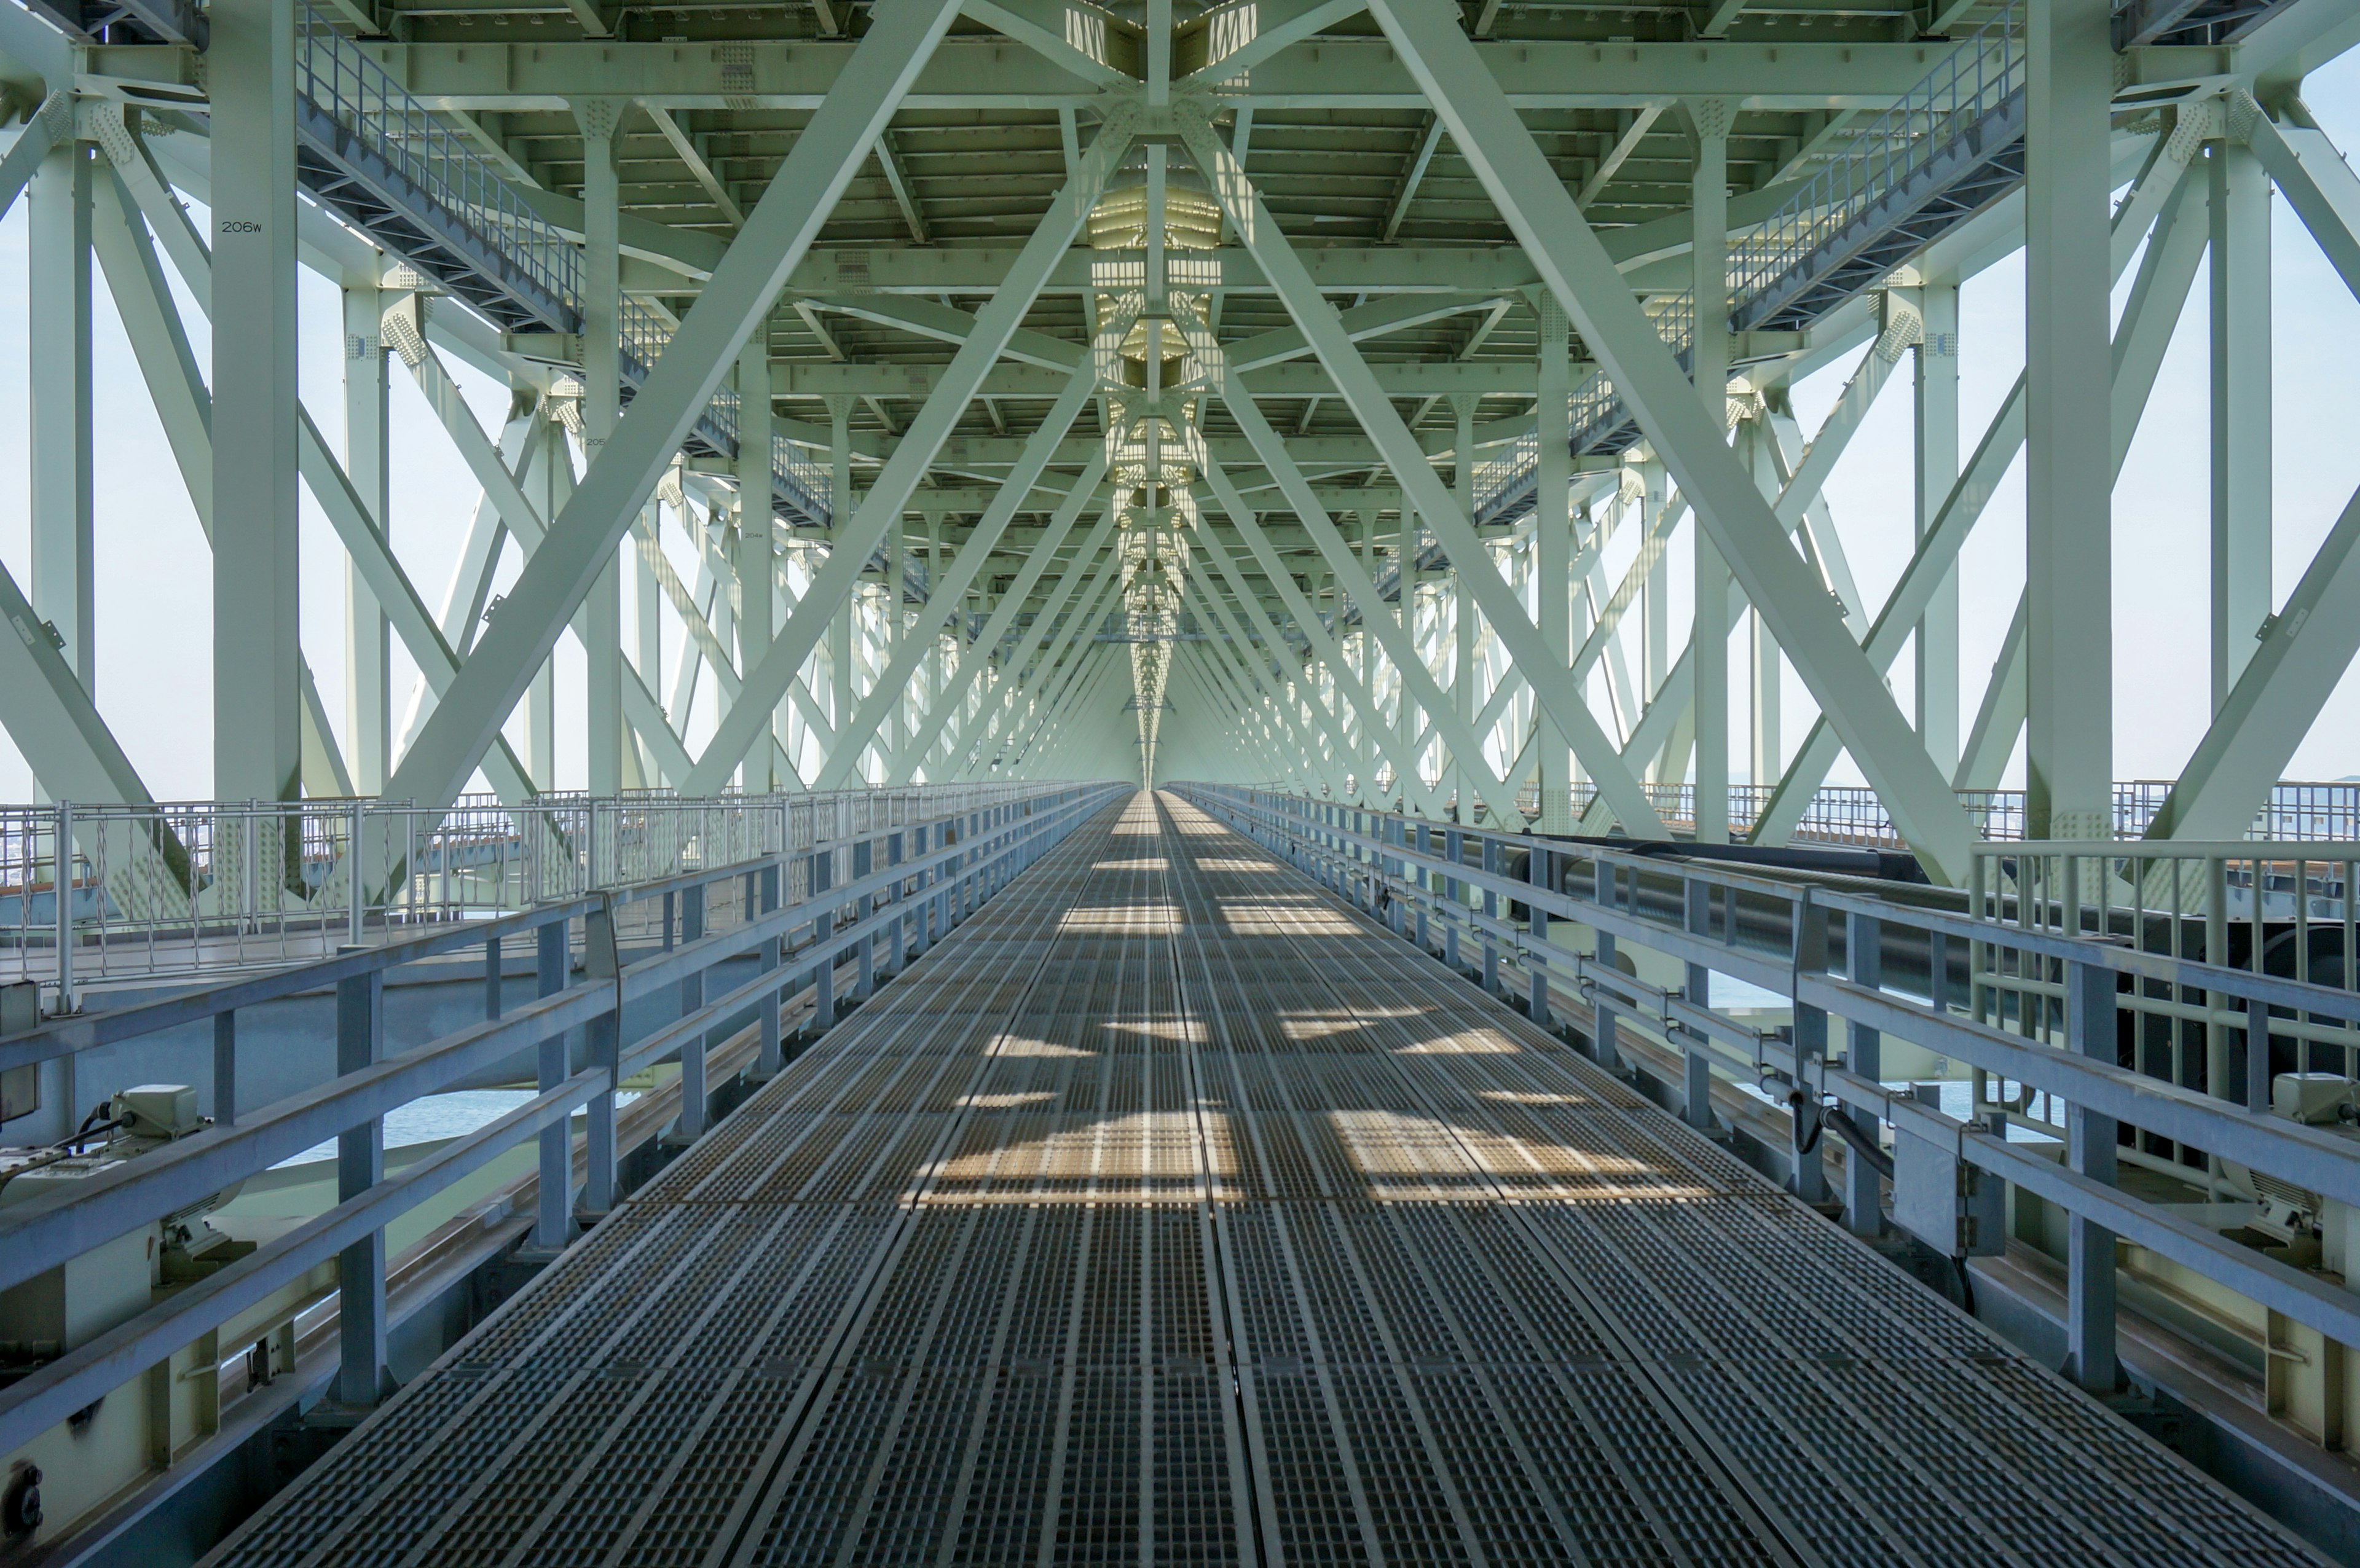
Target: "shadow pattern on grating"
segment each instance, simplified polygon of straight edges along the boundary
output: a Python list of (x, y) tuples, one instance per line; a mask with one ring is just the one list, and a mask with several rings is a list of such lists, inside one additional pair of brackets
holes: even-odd
[(1175, 1563), (2317, 1563), (2296, 1541), (1637, 1095), (1175, 797), (1139, 795), (1079, 831), (707, 1136), (241, 1530), (216, 1558), (238, 1565)]

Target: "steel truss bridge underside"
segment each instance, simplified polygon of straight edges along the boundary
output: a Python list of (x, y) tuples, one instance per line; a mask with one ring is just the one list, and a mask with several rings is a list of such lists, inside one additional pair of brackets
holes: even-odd
[(229, 1564), (476, 1562), (1986, 1562), (2015, 1555), (2305, 1563), (2308, 1551), (1550, 1035), (1410, 953), (1298, 874), (1177, 797), (1138, 795), (1104, 811), (658, 1177), (241, 1530), (213, 1561)]
[[(752, 789), (1135, 771), (1262, 782), (1462, 820), (1783, 843), (1827, 807), (1819, 785), (1847, 754), (1877, 797), (1875, 833), (1960, 880), (1988, 792), (2023, 744), (2031, 837), (2114, 831), (2108, 500), (2200, 262), (2213, 278), (2211, 727), (2145, 833), (2201, 841), (2245, 833), (2353, 654), (2352, 509), (2290, 588), (2271, 576), (2268, 192), (2277, 189), (2350, 283), (2360, 187), (2301, 104), (2301, 77), (2352, 42), (2344, 0), (2219, 7), (1971, 0), (1910, 14), (1752, 12), (1739, 0), (1632, 24), (1414, 0), (1104, 12), (1075, 0), (818, 0), (773, 22), (668, 22), (669, 12), (446, 12), (389, 0), (203, 12), (52, 1), (0, 14), (0, 60), (25, 119), (0, 186), (31, 208), (34, 388), (34, 576), (9, 588), (5, 721), (52, 797), (113, 805), (150, 798), (97, 697), (88, 297), (96, 258), (214, 554), (215, 798), (379, 793), (436, 810), (481, 780), (511, 805), (557, 785), (555, 644), (582, 646), (588, 789)], [(1881, 394), (1906, 378), (1916, 404), (1916, 493), (1873, 526), (1909, 531), (1916, 553), (1882, 606), (1862, 598), (1822, 486)], [(414, 379), (482, 494), (437, 599), (390, 514), (389, 366)], [(1957, 659), (1958, 556), (2019, 452), (2032, 519), (2024, 593), (1979, 702)], [(2026, 378), (1979, 438), (1959, 428), (1957, 287), (2031, 234)], [(344, 702), (314, 679), (296, 630), (298, 486), (327, 514), (349, 568)], [(348, 347), (341, 451), (293, 384), (295, 266), (342, 287)], [(508, 383), (511, 417), (488, 430), (457, 394), (453, 358)], [(1797, 422), (1790, 388), (1835, 364), (1850, 383), (1819, 430)], [(182, 299), (212, 318), (211, 376), (190, 350)], [(1788, 670), (1817, 713), (1782, 722)], [(1670, 604), (1673, 558), (1688, 561), (1693, 604)], [(2128, 274), (2131, 306), (2111, 326), (2103, 297)], [(231, 215), (200, 234), (184, 201)]]
[[(2360, 498), (2290, 578), (2274, 565), (2273, 199), (2360, 294), (2360, 181), (2303, 100), (2305, 78), (2360, 41), (2360, 0), (1699, 0), (1646, 10), (1416, 0), (800, 0), (759, 9), (410, 0), (0, 0), (0, 207), (27, 229), (32, 565), (0, 575), (0, 718), (46, 803), (0, 812), (0, 1083), (40, 1075), (43, 1171), (101, 1090), (189, 1079), (212, 1116), (107, 1169), (93, 1201), (0, 1198), (0, 1290), (149, 1228), (183, 1257), (78, 1331), (0, 1338), (0, 1506), (44, 1463), (57, 1518), (113, 1551), (173, 1496), (220, 1502), (236, 1442), (345, 1431), (532, 1266), (547, 1273), (238, 1538), (237, 1561), (1341, 1558), (2302, 1560), (2291, 1540), (2059, 1382), (2204, 1389), (2256, 1494), (2317, 1539), (2355, 1538), (2360, 1177), (2345, 1122), (2274, 1113), (2278, 1071), (2360, 1079), (2360, 790), (2283, 778), (2360, 648)], [(123, 625), (97, 582), (102, 543), (132, 528), (98, 494), (112, 418), (92, 324), (104, 291), (210, 555), (211, 645), (179, 663), (210, 666), (212, 800), (163, 805), (116, 732)], [(2200, 271), (2209, 278), (2204, 510), (2202, 736), (2176, 779), (2118, 779), (2114, 583), (2112, 495), (2151, 406)], [(2010, 1350), (1812, 1217), (1834, 1161), (1849, 1226), (1896, 1246), (1899, 1209), (1995, 1172), (2015, 1205), (1973, 1267), (2038, 1356)], [(1961, 289), (2008, 256), (2026, 272), (2025, 371), (1982, 429), (1961, 419)], [(2027, 549), (1994, 668), (1961, 670), (1962, 556), (2021, 466)], [(330, 1138), (307, 1218), (227, 1266), (191, 1214)], [(384, 1118), (416, 1099), (497, 1083), (531, 1094), (486, 1127), (393, 1169)], [(1672, 850), (1733, 840), (1904, 849), (1931, 886), (1852, 887), (1860, 859), (1772, 872)], [(1830, 507), (1830, 474), (1907, 397), (1910, 484), (1859, 517)], [(305, 496), (344, 568), (341, 656), (301, 636)], [(298, 268), (340, 291), (342, 385), (298, 377)], [(396, 504), (408, 470), (463, 471), (474, 506), (425, 528)], [(272, 1029), (301, 1031), (320, 1074), (251, 1104)], [(1880, 602), (1846, 555), (1871, 532), (1908, 554)], [(74, 1421), (97, 1421), (120, 1465), (75, 1495)], [(1842, 394), (1807, 426), (1795, 389), (1833, 369)], [(1085, 828), (1114, 789), (1190, 783)], [(1427, 960), (1524, 996), (1523, 1021)], [(1773, 999), (1715, 1009), (1714, 972)], [(436, 1202), (422, 1256), (388, 1247)]]

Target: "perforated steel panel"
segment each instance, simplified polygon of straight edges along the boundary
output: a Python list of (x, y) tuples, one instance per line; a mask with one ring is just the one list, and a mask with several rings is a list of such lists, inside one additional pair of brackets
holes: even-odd
[(2292, 1540), (1635, 1094), (1178, 800), (1139, 799), (1081, 830), (668, 1169), (250, 1524), (223, 1554), (236, 1563), (1678, 1563), (2313, 1562)]

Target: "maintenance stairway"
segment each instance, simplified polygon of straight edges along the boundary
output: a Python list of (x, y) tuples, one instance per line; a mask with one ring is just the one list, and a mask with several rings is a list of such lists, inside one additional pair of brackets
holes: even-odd
[(241, 1564), (1229, 1562), (2066, 1564), (2318, 1562), (2304, 1547), (1671, 1117), (1188, 805), (1142, 794), (1084, 828), (683, 1155), (245, 1527), (214, 1560)]

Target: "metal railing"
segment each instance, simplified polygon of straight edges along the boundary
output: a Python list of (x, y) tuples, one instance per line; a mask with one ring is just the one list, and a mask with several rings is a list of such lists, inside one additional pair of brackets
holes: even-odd
[(578, 251), (525, 202), (505, 179), (456, 133), (415, 99), (355, 41), (337, 31), (328, 18), (306, 2), (296, 12), (296, 91), (303, 100), (343, 129), (435, 204), (486, 251), (497, 255), (539, 291), (568, 310), (579, 310), (580, 263)]
[[(928, 947), (1128, 786), (1049, 783), (1022, 789), (904, 791), (901, 801), (818, 798), (780, 825), (807, 831), (820, 848), (770, 848), (748, 860), (589, 894), (126, 1007), (53, 1020), (0, 1040), (0, 1072), (13, 1072), (211, 1020), (214, 1067), (209, 1126), (0, 1210), (0, 1291), (62, 1268), (98, 1245), (202, 1206), (227, 1189), (333, 1137), (344, 1142), (340, 1203), (177, 1292), (137, 1307), (72, 1345), (59, 1346), (0, 1391), (0, 1454), (11, 1453), (194, 1345), (206, 1358), (192, 1377), (242, 1361), (245, 1351), (207, 1337), (302, 1292), (281, 1294), (326, 1262), (337, 1268), (342, 1359), (337, 1398), (373, 1405), (386, 1384), (385, 1247), (357, 1245), (519, 1144), (540, 1146), (535, 1244), (555, 1249), (572, 1239), (576, 1195), (592, 1216), (611, 1209), (619, 1191), (617, 1094), (625, 1079), (662, 1061), (680, 1064), (682, 1137), (704, 1130), (707, 1051), (752, 1024), (759, 1074), (781, 1069), (781, 1009), (807, 992), (818, 1028), (834, 1019), (836, 971), (851, 962), (862, 986)], [(334, 989), (338, 1077), (265, 1106), (237, 1103), (237, 1013), (322, 987)], [(385, 1114), (519, 1057), (539, 1063), (536, 1097), (396, 1174), (378, 1170)], [(388, 1040), (384, 983), (390, 970), (480, 949), (487, 981), (484, 1019), (421, 1043)], [(543, 994), (520, 1007), (503, 1007), (504, 943), (537, 951)], [(541, 1046), (578, 1030), (586, 1041), (586, 1066)], [(632, 1003), (664, 1020), (633, 1037), (624, 1017)], [(905, 829), (885, 824), (915, 800), (930, 820)], [(653, 910), (631, 944), (621, 914)]]
[[(2360, 839), (2360, 781), (2281, 781), (2256, 814), (2247, 838), (2258, 842), (2283, 841), (2319, 844)], [(1907, 849), (1907, 844), (1874, 791), (1864, 787), (1821, 786), (1789, 836), (1793, 842), (1836, 844), (1890, 850)], [(1955, 792), (1981, 840), (1998, 843), (2022, 841), (2026, 832), (2026, 795), (2021, 789), (1959, 790)], [(2173, 786), (2169, 780), (2117, 781), (2114, 790), (2114, 830), (2117, 839), (2137, 840), (2151, 827)], [(1686, 783), (1642, 785), (1666, 826), (1692, 831), (1695, 821), (1695, 786)], [(1735, 783), (1728, 787), (1728, 819), (1732, 836), (1749, 835), (1775, 793), (1773, 787)], [(1584, 782), (1568, 789), (1569, 817), (1578, 821), (1596, 800), (1595, 787)], [(1528, 819), (1539, 820), (1544, 802), (1537, 784), (1526, 782), (1517, 794), (1518, 808)]]
[[(832, 473), (782, 436), (773, 434), (771, 462), (774, 486), (803, 521), (825, 527), (831, 519)], [(657, 313), (628, 297), (621, 301), (618, 315), (618, 344), (627, 390), (642, 385), (672, 339), (672, 330)], [(700, 415), (692, 435), (714, 454), (735, 460), (740, 443), (739, 395), (733, 387), (718, 388)]]
[(2016, 0), (1945, 55), (1929, 74), (1849, 140), (1845, 156), (1821, 166), (1749, 240), (1733, 259), (1729, 281), (1732, 324), (1743, 330), (1774, 324), (1789, 295), (1811, 277), (1829, 246), (1879, 203), (1928, 168), (1934, 158), (2025, 89), (2028, 68), (2024, 0)]
[[(1521, 968), (1534, 1017), (1569, 1004), (1588, 1013), (1590, 1051), (1603, 1066), (1642, 1069), (1694, 1126), (1720, 1126), (1741, 1085), (1740, 1114), (1782, 1133), (1786, 1180), (1804, 1197), (1824, 1195), (1829, 1129), (1852, 1149), (1844, 1160), (1846, 1222), (1866, 1235), (1896, 1223), (1957, 1258), (2003, 1251), (2013, 1236), (2005, 1185), (2097, 1228), (2097, 1241), (2067, 1256), (2069, 1367), (2089, 1386), (2110, 1389), (2115, 1380), (2117, 1262), (2128, 1300), (2163, 1301), (2175, 1269), (2220, 1287), (2203, 1342), (2274, 1380), (2272, 1313), (2344, 1345), (2360, 1345), (2360, 1300), (2289, 1253), (2267, 1254), (2227, 1231), (2267, 1203), (2360, 1205), (2360, 1139), (2272, 1111), (2277, 1073), (2306, 1065), (2307, 1039), (2330, 1034), (2360, 1040), (2360, 992), (2138, 948), (2118, 941), (1729, 867), (1475, 829), (1229, 786), (1180, 785), (1179, 791), (1461, 972), (1472, 966), (1496, 990)], [(1967, 1116), (1949, 1116), (1884, 1070), (1901, 1047), (1941, 1077), (1968, 1076)], [(2202, 998), (2207, 1034), (2194, 1051), (2159, 1051), (2151, 1012), (2161, 998)], [(1786, 1018), (1713, 1006), (1716, 974), (1775, 994)], [(2174, 1176), (2182, 1190), (2114, 1183), (2119, 1163)], [(2206, 1225), (2188, 1218), (2189, 1192), (2230, 1200)], [(1990, 1204), (1966, 1203), (1969, 1172), (1992, 1182)], [(2318, 1397), (2342, 1404), (2332, 1356)], [(2012, 995), (1986, 983), (1997, 972), (2016, 981)], [(1624, 944), (1654, 958), (1635, 971)]]
[(368, 799), (0, 807), (0, 982), (30, 980), (44, 986), (52, 1012), (71, 1012), (89, 985), (205, 973), (244, 971), (324, 958), (351, 944), (395, 942), (422, 927), (477, 921), (594, 892), (788, 852), (939, 816), (995, 806), (1025, 794), (1025, 787), (1001, 783), (688, 800), (651, 791), (613, 797), (545, 794), (512, 809), (489, 797), (465, 797), (443, 812)]
[[(2360, 915), (2351, 896), (2360, 842), (2257, 840), (2215, 844), (2161, 841), (2041, 841), (1974, 849), (1969, 887), (1971, 911), (1996, 928), (2092, 937), (2140, 951), (2351, 992), (2360, 991)], [(2216, 989), (2144, 986), (2125, 996), (2153, 1050), (2169, 1055), (2176, 1081), (2227, 1073), (2227, 1040), (2249, 1026), (2245, 1004)], [(1973, 975), (1983, 1013), (2008, 1017), (2027, 1032), (2052, 1037), (2060, 1026), (2051, 977), (2010, 965), (2004, 944), (1978, 948)], [(2272, 1020), (2270, 1033), (2290, 1043), (2294, 1066), (2360, 1077), (2360, 1033), (2333, 1015), (2291, 1014)]]

